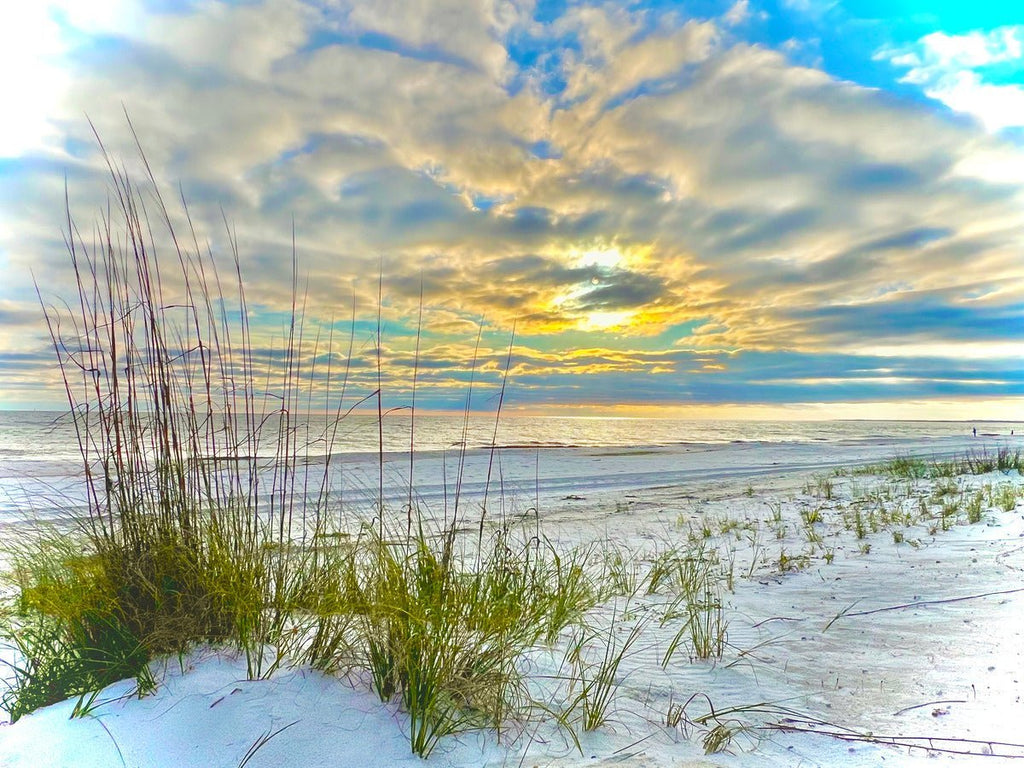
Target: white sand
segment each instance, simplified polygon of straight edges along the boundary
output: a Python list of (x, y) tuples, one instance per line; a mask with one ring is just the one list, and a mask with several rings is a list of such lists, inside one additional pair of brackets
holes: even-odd
[[(729, 646), (720, 662), (691, 662), (681, 649), (665, 671), (658, 663), (677, 627), (659, 627), (657, 618), (669, 597), (640, 595), (596, 609), (589, 619), (600, 624), (617, 613), (620, 637), (635, 621), (647, 622), (636, 652), (624, 661), (610, 723), (596, 732), (579, 734), (583, 753), (550, 722), (531, 722), (505, 734), (466, 734), (445, 739), (425, 764), (435, 766), (848, 766), (964, 764), (1003, 765), (1011, 761), (982, 755), (989, 741), (1024, 743), (1022, 692), (1024, 592), (975, 597), (1024, 587), (1024, 502), (1006, 512), (985, 502), (982, 522), (931, 531), (929, 524), (890, 527), (859, 539), (840, 522), (860, 508), (864, 520), (872, 510), (941, 506), (934, 481), (895, 481), (859, 475), (832, 477), (822, 468), (894, 455), (893, 445), (758, 446), (644, 451), (566, 451), (541, 455), (551, 465), (539, 471), (527, 451), (511, 487), (542, 486), (508, 508), (525, 509), (540, 495), (544, 532), (560, 543), (611, 541), (637, 553), (685, 541), (688, 527), (709, 524), (714, 542), (735, 575), (735, 592), (725, 594)], [(306, 669), (283, 670), (267, 681), (246, 682), (244, 660), (206, 650), (189, 657), (183, 674), (176, 658), (159, 666), (160, 689), (144, 699), (129, 697), (130, 683), (116, 684), (100, 694), (105, 703), (84, 719), (68, 720), (73, 702), (60, 703), (0, 729), (0, 765), (18, 768), (41, 766), (236, 767), (259, 736), (295, 722), (256, 753), (249, 766), (391, 766), (424, 764), (409, 752), (404, 714), (381, 703), (359, 681), (330, 678)], [(830, 736), (764, 729), (782, 718), (781, 712), (743, 712), (728, 719), (751, 728), (736, 734), (727, 753), (703, 756), (700, 729), (664, 726), (668, 706), (699, 693), (686, 710), (691, 719), (715, 709), (773, 702), (807, 718), (864, 733), (935, 738), (933, 746), (976, 753), (971, 756), (839, 740)], [(557, 673), (563, 648), (531, 656), (537, 696), (552, 695), (545, 673)], [(958, 477), (957, 494), (1023, 482), (1018, 474)], [(800, 514), (819, 509), (826, 522), (814, 526), (821, 543), (810, 546)], [(927, 455), (945, 455), (977, 446), (951, 443), (912, 448)], [(779, 572), (782, 552), (797, 562), (795, 570)], [(1024, 755), (1024, 748), (1005, 747), (1002, 754)], [(508, 454), (502, 470), (512, 472), (514, 455)]]

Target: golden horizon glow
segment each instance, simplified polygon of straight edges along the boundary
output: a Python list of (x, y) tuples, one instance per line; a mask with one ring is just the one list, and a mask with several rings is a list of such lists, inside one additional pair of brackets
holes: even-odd
[(651, 418), (689, 420), (765, 421), (818, 421), (841, 420), (886, 421), (945, 421), (968, 422), (972, 421), (1024, 423), (1024, 397), (996, 398), (971, 398), (922, 400), (853, 402), (804, 402), (780, 404), (738, 403), (729, 404), (699, 403), (684, 405), (659, 404), (577, 405), (558, 405), (507, 410), (509, 416), (603, 418)]

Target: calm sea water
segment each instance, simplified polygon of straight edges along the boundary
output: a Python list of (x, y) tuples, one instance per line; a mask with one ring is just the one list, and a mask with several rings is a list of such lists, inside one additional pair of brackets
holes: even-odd
[[(461, 484), (470, 492), (483, 493), (485, 478), (499, 477), (531, 497), (542, 489), (557, 495), (600, 486), (623, 488), (684, 481), (688, 476), (736, 470), (769, 471), (772, 467), (795, 468), (889, 455), (905, 451), (960, 451), (977, 426), (980, 440), (999, 441), (1015, 432), (1014, 445), (1024, 432), (1023, 422), (947, 422), (819, 421), (815, 422), (701, 421), (658, 419), (556, 417), (501, 417), (496, 430), (493, 416), (472, 418), (467, 424), (461, 416), (417, 416), (413, 436), (408, 412), (397, 412), (384, 419), (384, 448), (388, 456), (385, 495), (399, 503), (409, 487), (408, 456), (411, 436), (417, 457), (413, 480), (418, 499), (443, 503), (456, 481), (451, 474), (457, 468), (468, 473)], [(16, 519), (74, 516), (83, 510), (81, 458), (73, 422), (62, 413), (0, 411), (0, 523)], [(351, 500), (376, 498), (379, 492), (377, 455), (379, 448), (378, 423), (374, 416), (352, 415), (339, 422), (331, 453), (337, 457), (335, 485)], [(327, 452), (318, 439), (324, 427), (313, 423), (303, 434), (313, 456)], [(496, 473), (489, 468), (492, 441), (501, 448)], [(456, 461), (465, 443), (468, 461)], [(259, 453), (273, 455), (269, 444)]]
[[(496, 428), (493, 416), (472, 417), (467, 424), (462, 416), (417, 416), (413, 435), (409, 415), (394, 413), (384, 418), (384, 449), (388, 452), (408, 452), (411, 438), (416, 451), (444, 451), (465, 443), (469, 449), (488, 448), (494, 441), (498, 446), (550, 448), (660, 446), (690, 444), (827, 442), (896, 439), (941, 438), (968, 435), (975, 426), (981, 434), (1003, 435), (1024, 430), (1024, 422), (857, 421), (736, 421), (628, 418), (612, 417), (501, 417)], [(0, 411), (0, 477), (23, 471), (32, 463), (79, 462), (80, 456), (74, 424), (66, 414), (43, 411)], [(376, 416), (352, 414), (339, 422), (333, 451), (347, 453), (378, 453), (379, 436)]]

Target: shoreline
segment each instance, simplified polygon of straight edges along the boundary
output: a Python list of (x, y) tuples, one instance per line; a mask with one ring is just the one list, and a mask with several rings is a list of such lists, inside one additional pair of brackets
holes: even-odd
[[(459, 489), (461, 509), (478, 508), (486, 496), (490, 505), (515, 510), (540, 509), (543, 517), (560, 511), (564, 501), (602, 500), (619, 495), (711, 481), (720, 484), (757, 482), (759, 478), (823, 472), (904, 457), (939, 460), (1003, 450), (1024, 452), (1024, 434), (993, 439), (970, 436), (810, 442), (683, 443), (679, 444), (565, 448), (519, 449), (469, 449), (460, 463), (460, 451), (417, 451), (413, 457), (413, 498), (426, 520), (440, 521), (454, 502), (455, 488)], [(41, 476), (0, 474), (0, 529), (48, 522), (71, 525), (87, 507), (78, 463), (47, 463), (48, 473)], [(332, 454), (330, 488), (332, 513), (355, 527), (375, 515), (380, 495), (378, 453), (338, 451)], [(409, 498), (409, 454), (384, 453), (384, 503), (397, 513)], [(299, 472), (320, 473), (324, 465), (322, 461), (299, 463)], [(273, 464), (266, 464), (266, 475), (273, 474)]]

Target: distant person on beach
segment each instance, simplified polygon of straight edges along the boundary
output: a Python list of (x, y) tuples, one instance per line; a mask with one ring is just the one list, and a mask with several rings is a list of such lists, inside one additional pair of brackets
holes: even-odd
[(976, 428), (972, 428), (972, 432), (974, 437), (978, 436), (977, 435), (977, 431)]

